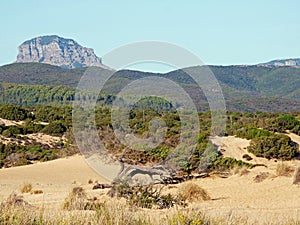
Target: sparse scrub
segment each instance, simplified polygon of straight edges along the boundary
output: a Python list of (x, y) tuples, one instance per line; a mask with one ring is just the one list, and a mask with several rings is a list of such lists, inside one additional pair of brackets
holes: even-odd
[(94, 210), (99, 209), (102, 205), (101, 203), (97, 202), (97, 198), (96, 197), (92, 198), (88, 198), (87, 194), (86, 193), (82, 187), (74, 187), (69, 195), (68, 195), (63, 204), (63, 209), (68, 210)]
[(145, 208), (169, 208), (175, 205), (185, 206), (184, 200), (179, 196), (172, 196), (171, 194), (163, 195), (162, 192), (163, 186), (153, 186), (155, 185), (147, 186), (139, 186), (137, 187), (131, 186), (124, 180), (117, 180), (114, 184), (108, 194), (112, 197), (124, 197), (128, 201), (131, 206), (135, 206)]

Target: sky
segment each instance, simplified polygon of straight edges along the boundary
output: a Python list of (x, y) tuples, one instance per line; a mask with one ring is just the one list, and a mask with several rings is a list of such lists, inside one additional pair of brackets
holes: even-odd
[(189, 0), (185, 1), (173, 0), (155, 0), (149, 1), (133, 0), (121, 1), (113, 0), (109, 1), (95, 0), (74, 1), (64, 0), (39, 1), (29, 0), (0, 1), (0, 23), (1, 27), (0, 40), (0, 65), (9, 64), (16, 60), (18, 46), (26, 40), (38, 36), (54, 34), (67, 38), (72, 38), (85, 47), (92, 47), (96, 54), (100, 57), (113, 49), (129, 43), (149, 40), (162, 41), (174, 44), (184, 48), (194, 53), (206, 64), (213, 65), (254, 64), (282, 58), (300, 58), (300, 1), (296, 0), (203, 0)]

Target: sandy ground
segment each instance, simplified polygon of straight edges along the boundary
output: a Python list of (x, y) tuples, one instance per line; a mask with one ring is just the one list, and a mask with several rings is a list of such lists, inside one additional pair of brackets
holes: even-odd
[(91, 190), (93, 185), (87, 183), (90, 179), (95, 182), (106, 183), (108, 182), (91, 168), (87, 164), (82, 156), (77, 155), (71, 157), (40, 163), (24, 166), (1, 169), (0, 172), (0, 200), (4, 200), (13, 192), (20, 194), (20, 190), (24, 184), (32, 184), (34, 190), (43, 190), (44, 194), (37, 195), (25, 194), (24, 197), (30, 204), (37, 205), (48, 204), (60, 205), (74, 186), (82, 186), (87, 189)]
[(24, 121), (17, 121), (9, 120), (1, 118), (0, 119), (0, 124), (4, 124), (6, 126), (19, 126), (24, 124)]
[[(193, 181), (199, 184), (208, 192), (212, 199), (208, 201), (196, 203), (192, 203), (190, 207), (198, 209), (207, 215), (214, 218), (225, 218), (226, 222), (233, 218), (238, 218), (243, 223), (247, 222), (250, 224), (281, 224), (288, 221), (300, 221), (300, 187), (292, 184), (293, 177), (280, 177), (276, 176), (276, 166), (283, 162), (278, 162), (257, 158), (253, 156), (253, 162), (264, 163), (268, 167), (254, 167), (247, 175), (233, 175), (227, 178), (221, 178), (217, 176), (213, 176), (206, 178)], [(103, 178), (89, 167), (82, 156), (77, 155), (72, 157), (20, 167), (0, 169), (0, 200), (4, 200), (13, 192), (20, 193), (20, 188), (26, 183), (31, 183), (34, 190), (43, 190), (43, 194), (36, 195), (28, 194), (23, 194), (25, 200), (31, 204), (37, 206), (44, 205), (48, 207), (54, 207), (59, 211), (65, 198), (75, 186), (81, 186), (91, 195), (99, 196), (104, 194), (106, 190), (92, 190), (93, 184), (88, 184), (89, 179), (103, 183), (109, 182)], [(224, 156), (231, 156), (240, 159), (245, 152), (249, 141), (233, 137), (217, 137), (212, 141), (219, 145), (223, 150)], [(261, 182), (257, 182), (253, 179), (263, 172), (268, 172), (269, 176)], [(293, 167), (300, 166), (299, 160), (294, 160), (287, 163)], [(300, 137), (296, 135), (293, 140), (299, 140)], [(182, 184), (178, 184), (174, 190), (175, 191)]]

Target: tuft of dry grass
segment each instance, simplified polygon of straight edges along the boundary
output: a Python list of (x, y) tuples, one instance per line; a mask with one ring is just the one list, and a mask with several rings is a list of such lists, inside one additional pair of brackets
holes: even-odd
[[(6, 210), (12, 208), (23, 207), (30, 206), (30, 204), (23, 199), (23, 196), (19, 195), (15, 194), (17, 193), (12, 193), (6, 200), (1, 203), (0, 208)], [(1, 219), (0, 221), (1, 223)]]
[(289, 176), (287, 177), (291, 176), (294, 171), (292, 167), (284, 163), (281, 163), (277, 165), (276, 171), (276, 175), (279, 176)]
[(259, 183), (263, 181), (269, 177), (270, 175), (270, 173), (268, 172), (260, 172), (259, 174), (254, 177), (254, 182)]
[(193, 182), (188, 182), (180, 187), (179, 191), (179, 195), (186, 201), (191, 201), (189, 202), (198, 201), (204, 201), (209, 200), (211, 199), (209, 195), (206, 190), (205, 190), (201, 187)]
[(30, 193), (32, 190), (32, 184), (28, 183), (25, 183), (21, 189), (21, 193)]
[(89, 179), (88, 182), (88, 184), (93, 184), (93, 180), (91, 179)]
[(84, 209), (84, 204), (86, 196), (86, 194), (83, 188), (81, 187), (74, 187), (71, 192), (65, 200), (63, 205), (63, 209), (70, 210), (80, 210)]
[(248, 174), (250, 172), (247, 167), (243, 166), (244, 167), (236, 166), (232, 168), (230, 172), (230, 173), (235, 175), (237, 174), (241, 176)]

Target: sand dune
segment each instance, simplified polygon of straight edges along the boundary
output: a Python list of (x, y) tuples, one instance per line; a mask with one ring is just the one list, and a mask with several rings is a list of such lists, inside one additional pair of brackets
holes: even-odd
[[(264, 162), (268, 167), (257, 167), (253, 169), (247, 174), (242, 176), (238, 175), (233, 175), (228, 178), (212, 177), (193, 181), (199, 183), (209, 194), (213, 200), (197, 203), (193, 203), (190, 207), (201, 210), (210, 217), (219, 218), (223, 217), (226, 221), (232, 218), (240, 218), (241, 222), (255, 223), (281, 224), (288, 221), (294, 220), (300, 220), (300, 188), (296, 185), (292, 185), (292, 177), (280, 177), (276, 176), (276, 165), (282, 162), (277, 162), (253, 157), (254, 162)], [(23, 194), (26, 201), (33, 205), (40, 206), (43, 204), (56, 209), (60, 210), (63, 201), (73, 187), (78, 186), (82, 186), (90, 195), (94, 195), (98, 198), (102, 196), (107, 190), (92, 190), (93, 184), (88, 184), (88, 179), (97, 180), (101, 183), (106, 183), (107, 181), (89, 167), (82, 156), (77, 155), (71, 157), (25, 166), (3, 169), (0, 170), (0, 200), (5, 199), (8, 195), (14, 191), (20, 194), (20, 187), (25, 183), (31, 183), (34, 189), (41, 189), (44, 193), (39, 195)], [(249, 141), (233, 137), (217, 137), (212, 141), (218, 144), (223, 150), (224, 155), (240, 159), (245, 152)], [(255, 182), (254, 178), (262, 172), (268, 172), (269, 176), (261, 182)], [(294, 167), (299, 166), (299, 159), (287, 162)], [(296, 140), (299, 136), (292, 137)]]

